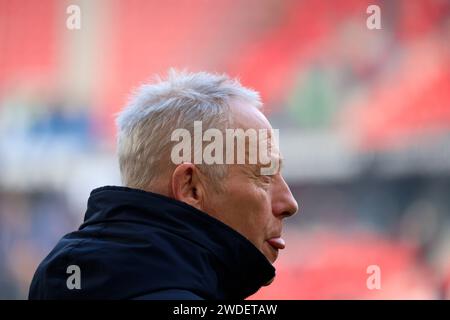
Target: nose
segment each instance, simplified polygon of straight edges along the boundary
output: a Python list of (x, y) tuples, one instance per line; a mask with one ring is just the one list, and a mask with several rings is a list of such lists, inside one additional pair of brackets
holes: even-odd
[(292, 216), (297, 213), (298, 209), (298, 204), (293, 196), (289, 187), (282, 176), (278, 175), (276, 179), (276, 182), (273, 189), (272, 198), (272, 211), (275, 216), (283, 219)]

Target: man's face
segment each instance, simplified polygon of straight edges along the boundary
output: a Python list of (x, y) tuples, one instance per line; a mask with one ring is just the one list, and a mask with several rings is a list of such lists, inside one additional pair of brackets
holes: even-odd
[[(278, 255), (278, 250), (284, 248), (284, 242), (281, 236), (283, 219), (296, 213), (298, 206), (279, 169), (271, 175), (261, 175), (262, 164), (249, 164), (247, 160), (245, 164), (228, 164), (228, 174), (223, 184), (223, 192), (208, 196), (208, 201), (204, 210), (228, 225), (243, 235), (250, 241), (273, 263)], [(231, 108), (234, 120), (234, 128), (251, 129), (265, 129), (270, 132), (272, 128), (269, 122), (257, 108), (236, 104)], [(271, 155), (281, 162), (276, 148), (272, 148)]]

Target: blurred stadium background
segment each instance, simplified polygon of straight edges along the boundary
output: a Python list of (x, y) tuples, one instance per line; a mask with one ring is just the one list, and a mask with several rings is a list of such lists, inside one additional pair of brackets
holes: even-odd
[[(286, 159), (285, 175), (300, 206), (300, 213), (289, 221), (286, 232), (287, 246), (276, 263), (278, 276), (273, 285), (262, 289), (252, 299), (450, 299), (450, 0), (386, 1), (344, 0), (337, 1), (219, 0), (118, 1), (0, 0), (0, 299), (25, 298), (35, 268), (62, 235), (78, 227), (83, 217), (89, 192), (97, 186), (120, 183), (115, 154), (114, 114), (122, 107), (130, 90), (157, 73), (164, 74), (169, 67), (226, 72), (261, 92), (269, 119), (280, 132), (281, 147)], [(372, 3), (381, 7), (382, 30), (368, 30), (366, 9)], [(66, 29), (67, 7), (72, 3), (81, 7), (81, 30)], [(377, 264), (381, 269), (381, 290), (368, 290), (366, 267)]]

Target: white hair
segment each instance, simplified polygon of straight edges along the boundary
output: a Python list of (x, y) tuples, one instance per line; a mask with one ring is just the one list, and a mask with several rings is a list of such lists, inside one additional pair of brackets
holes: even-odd
[[(173, 145), (171, 135), (174, 130), (180, 128), (188, 129), (192, 135), (194, 121), (202, 121), (203, 129), (215, 128), (223, 130), (229, 126), (232, 120), (229, 110), (230, 103), (237, 101), (248, 103), (253, 106), (260, 108), (262, 104), (258, 93), (241, 85), (238, 80), (230, 78), (226, 75), (213, 74), (204, 72), (195, 73), (181, 72), (170, 69), (166, 79), (156, 78), (155, 83), (143, 85), (135, 91), (127, 105), (118, 115), (116, 121), (118, 128), (117, 147), (122, 183), (127, 186), (146, 190), (158, 176), (174, 165), (170, 159), (170, 152)], [(226, 165), (198, 165), (201, 172), (207, 174), (212, 181), (217, 181), (226, 175)]]

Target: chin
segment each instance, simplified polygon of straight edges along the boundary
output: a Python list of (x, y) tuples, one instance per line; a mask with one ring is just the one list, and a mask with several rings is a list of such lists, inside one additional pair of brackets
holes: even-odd
[(272, 264), (275, 262), (278, 257), (278, 249), (273, 248), (271, 245), (266, 242), (265, 243), (263, 251), (262, 249), (261, 251)]

